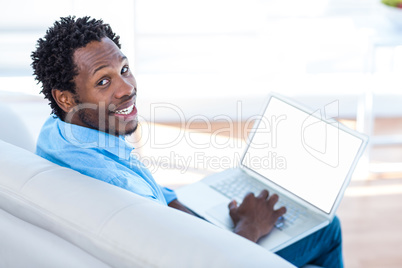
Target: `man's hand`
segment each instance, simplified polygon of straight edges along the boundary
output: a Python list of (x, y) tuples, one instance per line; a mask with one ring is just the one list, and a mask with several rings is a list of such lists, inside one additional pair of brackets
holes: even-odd
[(253, 193), (248, 193), (239, 207), (235, 200), (229, 203), (230, 216), (232, 219), (235, 227), (234, 232), (239, 235), (244, 237), (252, 241), (257, 242), (262, 236), (266, 235), (271, 231), (279, 217), (286, 213), (286, 208), (282, 207), (277, 210), (274, 210), (274, 206), (278, 200), (278, 196), (275, 194), (269, 197), (269, 193), (267, 190), (263, 190), (256, 198)]

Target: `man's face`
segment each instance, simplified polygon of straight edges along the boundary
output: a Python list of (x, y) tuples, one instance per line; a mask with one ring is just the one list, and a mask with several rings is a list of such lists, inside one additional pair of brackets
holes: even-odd
[(129, 64), (127, 59), (113, 41), (108, 38), (104, 38), (99, 42), (95, 41), (91, 42), (84, 47), (76, 50), (73, 57), (75, 63), (78, 67), (78, 74), (74, 80), (76, 87), (75, 106), (70, 113), (66, 116), (65, 120), (77, 125), (90, 128), (95, 129), (115, 135), (128, 135), (132, 133), (136, 130), (138, 122), (137, 120), (136, 97), (137, 88), (135, 79), (129, 68)]

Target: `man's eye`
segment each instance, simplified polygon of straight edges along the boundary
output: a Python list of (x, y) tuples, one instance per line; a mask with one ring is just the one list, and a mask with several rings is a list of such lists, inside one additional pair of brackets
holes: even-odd
[(107, 79), (102, 79), (98, 84), (99, 86), (103, 86), (107, 84), (108, 82), (109, 84), (109, 80)]
[(121, 74), (126, 73), (129, 71), (129, 67), (127, 66), (126, 66), (122, 68), (121, 73)]

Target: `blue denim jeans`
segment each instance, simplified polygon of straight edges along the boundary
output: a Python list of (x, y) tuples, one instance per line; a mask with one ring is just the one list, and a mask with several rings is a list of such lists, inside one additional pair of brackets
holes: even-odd
[(339, 268), (343, 267), (342, 246), (342, 242), (341, 227), (339, 219), (336, 216), (331, 223), (327, 226), (299, 241), (275, 253), (298, 267), (308, 264), (312, 264), (328, 268), (334, 267)]

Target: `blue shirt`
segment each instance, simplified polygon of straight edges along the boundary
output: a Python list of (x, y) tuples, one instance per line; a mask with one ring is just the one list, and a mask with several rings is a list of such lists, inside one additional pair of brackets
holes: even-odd
[(66, 123), (58, 118), (51, 116), (47, 120), (42, 128), (37, 143), (36, 154), (44, 158), (61, 166), (73, 169), (81, 173), (94, 178), (122, 188), (165, 205), (177, 198), (175, 192), (157, 184), (149, 171), (132, 153), (134, 147), (129, 144), (125, 141), (123, 136), (118, 137), (96, 130), (72, 124)]

